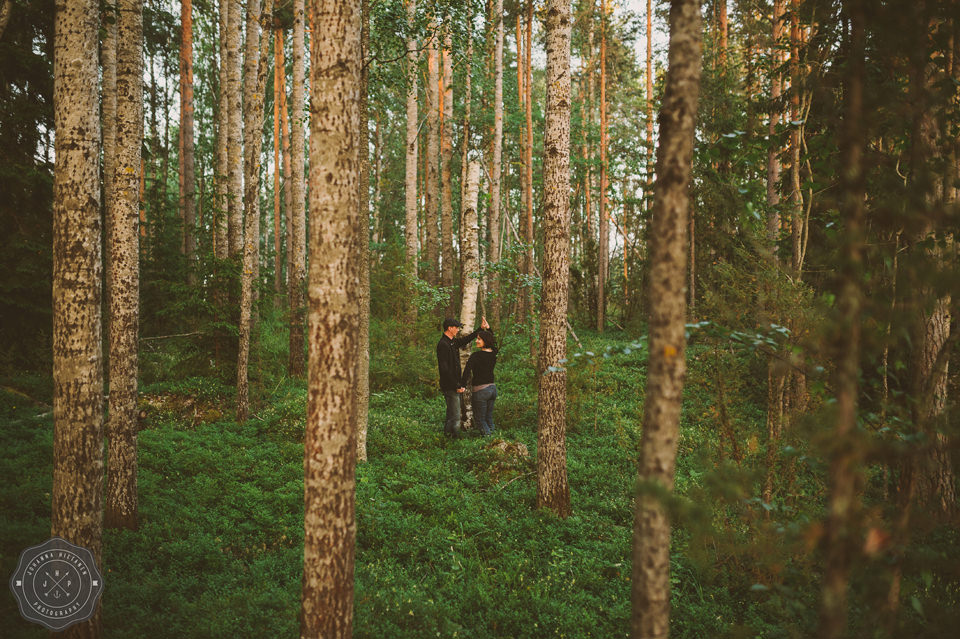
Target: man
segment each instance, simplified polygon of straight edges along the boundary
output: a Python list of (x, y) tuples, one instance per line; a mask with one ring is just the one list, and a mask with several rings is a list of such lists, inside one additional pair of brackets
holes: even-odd
[[(443, 321), (443, 333), (436, 348), (440, 387), (446, 401), (446, 412), (443, 433), (455, 439), (460, 432), (461, 414), (461, 397), (465, 389), (460, 386), (461, 371), (459, 351), (468, 346), (476, 336), (479, 330), (462, 337), (458, 337), (463, 325), (458, 319), (448, 318)], [(486, 330), (490, 328), (484, 316), (481, 323), (481, 329)]]

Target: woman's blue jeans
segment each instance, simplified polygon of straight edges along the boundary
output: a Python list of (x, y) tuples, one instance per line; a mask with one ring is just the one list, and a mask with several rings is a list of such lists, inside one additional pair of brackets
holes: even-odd
[(475, 422), (479, 427), (483, 436), (490, 436), (494, 431), (495, 427), (493, 417), (493, 410), (495, 401), (497, 397), (497, 392), (496, 385), (494, 384), (472, 393), (472, 406)]

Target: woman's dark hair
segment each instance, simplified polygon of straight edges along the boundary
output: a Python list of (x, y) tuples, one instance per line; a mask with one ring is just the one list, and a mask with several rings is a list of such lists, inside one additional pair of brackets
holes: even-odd
[(493, 333), (487, 330), (480, 330), (478, 333), (478, 337), (483, 340), (484, 348), (490, 348), (496, 350), (496, 341)]

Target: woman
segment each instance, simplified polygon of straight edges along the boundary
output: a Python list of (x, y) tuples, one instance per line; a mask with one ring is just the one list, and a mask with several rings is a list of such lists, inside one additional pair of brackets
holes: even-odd
[(475, 422), (479, 427), (484, 437), (491, 435), (494, 430), (493, 411), (494, 403), (497, 397), (497, 391), (494, 378), (494, 370), (498, 350), (496, 345), (494, 336), (490, 330), (479, 330), (476, 343), (479, 350), (471, 354), (463, 371), (460, 388), (464, 391), (472, 373), (472, 405)]

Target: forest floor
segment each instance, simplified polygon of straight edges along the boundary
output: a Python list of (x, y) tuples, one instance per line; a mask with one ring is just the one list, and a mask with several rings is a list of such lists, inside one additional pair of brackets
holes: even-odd
[[(368, 461), (358, 465), (355, 637), (626, 637), (629, 632), (631, 535), (646, 358), (623, 336), (583, 336), (585, 355), (570, 367), (567, 456), (573, 515), (565, 521), (535, 509), (536, 386), (525, 339), (508, 336), (498, 363), (495, 437), (484, 441), (473, 431), (452, 442), (439, 433), (444, 408), (433, 383), (432, 348), (373, 356)], [(303, 444), (305, 384), (284, 378), (259, 385), (260, 401), (246, 425), (231, 421), (232, 390), (211, 378), (145, 381), (140, 404), (147, 413), (139, 438), (139, 531), (105, 531), (103, 547), (105, 637), (298, 637), (303, 529)], [(739, 443), (740, 465), (722, 460), (720, 433), (724, 422), (738, 433), (764, 432), (763, 387), (749, 381), (764, 368), (748, 356), (694, 343), (687, 354), (690, 364), (679, 445), (672, 568), (672, 637), (810, 636), (816, 620), (816, 588), (807, 588), (809, 560), (771, 560), (771, 545), (781, 554), (804, 536), (789, 534), (808, 519), (786, 506), (764, 505), (754, 498), (763, 448), (752, 434)], [(11, 575), (22, 550), (49, 537), (52, 446), (52, 418), (44, 380), (24, 377), (5, 381), (0, 392), (0, 512), (0, 574)], [(0, 597), (0, 617), (5, 638), (44, 637), (48, 633), (21, 620), (12, 597)], [(712, 381), (721, 371), (727, 381), (721, 412)], [(798, 476), (796, 492), (816, 491), (817, 479)], [(400, 383), (399, 374), (421, 367)]]

